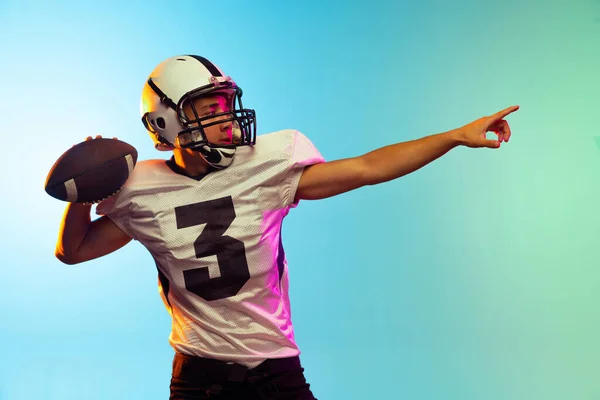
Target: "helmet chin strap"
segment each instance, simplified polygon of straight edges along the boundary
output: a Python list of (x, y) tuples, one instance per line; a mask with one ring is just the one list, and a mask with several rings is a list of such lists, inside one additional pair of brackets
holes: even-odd
[(198, 151), (202, 158), (211, 166), (216, 169), (223, 169), (227, 167), (232, 163), (236, 149), (237, 148), (228, 148), (218, 147), (204, 144), (197, 147), (193, 148), (193, 150)]
[[(211, 166), (216, 169), (223, 169), (229, 166), (232, 162), (237, 148), (223, 147), (218, 147), (220, 146), (205, 143), (192, 148), (193, 150), (198, 151), (204, 160)], [(203, 139), (199, 132), (191, 132), (184, 135), (180, 135), (178, 139), (180, 142), (185, 141), (191, 141), (201, 139)], [(234, 121), (232, 133), (232, 142), (237, 145), (241, 139), (241, 131), (237, 122)]]

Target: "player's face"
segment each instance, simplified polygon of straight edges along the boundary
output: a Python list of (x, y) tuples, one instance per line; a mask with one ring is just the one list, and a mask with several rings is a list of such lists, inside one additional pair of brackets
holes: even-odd
[[(233, 121), (225, 121), (228, 115), (212, 118), (202, 121), (202, 125), (208, 141), (212, 144), (219, 145), (232, 145)], [(204, 118), (229, 111), (228, 98), (224, 95), (217, 95), (213, 96), (197, 98), (192, 101), (199, 118)], [(183, 110), (189, 119), (196, 119), (194, 112), (189, 104), (183, 107)], [(214, 124), (207, 127), (210, 124)]]

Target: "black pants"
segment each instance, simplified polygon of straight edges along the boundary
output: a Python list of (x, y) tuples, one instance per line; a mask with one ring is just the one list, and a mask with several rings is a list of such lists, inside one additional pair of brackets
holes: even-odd
[(316, 400), (312, 393), (306, 380), (298, 357), (267, 360), (255, 368), (250, 369), (238, 364), (191, 356), (175, 353), (172, 376), (170, 387), (170, 400), (200, 400), (204, 399), (215, 400), (277, 400), (281, 399), (298, 400)]

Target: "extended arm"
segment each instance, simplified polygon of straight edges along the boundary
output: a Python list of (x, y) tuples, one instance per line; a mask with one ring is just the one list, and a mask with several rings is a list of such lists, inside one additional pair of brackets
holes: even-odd
[(334, 196), (367, 185), (373, 185), (389, 181), (411, 173), (430, 163), (440, 157), (460, 143), (458, 137), (454, 131), (429, 136), (419, 139), (387, 146), (373, 151), (358, 157), (317, 164), (305, 168), (297, 190), (296, 198), (314, 200)]
[[(519, 109), (519, 106), (513, 106), (489, 116), (483, 117), (460, 128), (446, 132), (384, 147), (358, 157), (317, 164), (305, 168), (301, 177), (296, 193), (296, 200), (305, 199), (312, 200), (326, 198), (350, 191), (366, 185), (373, 185), (392, 180), (411, 173), (430, 163), (445, 154), (454, 147), (461, 145), (473, 148), (479, 147), (494, 148), (499, 148), (502, 141), (508, 141), (511, 135), (509, 124), (502, 118)], [(498, 140), (486, 140), (486, 132), (495, 132), (498, 136)]]

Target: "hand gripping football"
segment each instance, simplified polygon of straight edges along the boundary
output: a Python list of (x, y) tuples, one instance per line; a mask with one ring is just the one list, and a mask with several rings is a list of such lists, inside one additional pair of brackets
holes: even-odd
[(137, 161), (137, 151), (133, 146), (120, 140), (99, 138), (85, 141), (74, 146), (61, 155), (52, 167), (48, 174), (45, 185), (46, 192), (51, 196), (60, 200), (77, 203), (97, 203), (117, 193), (125, 183), (132, 171)]

